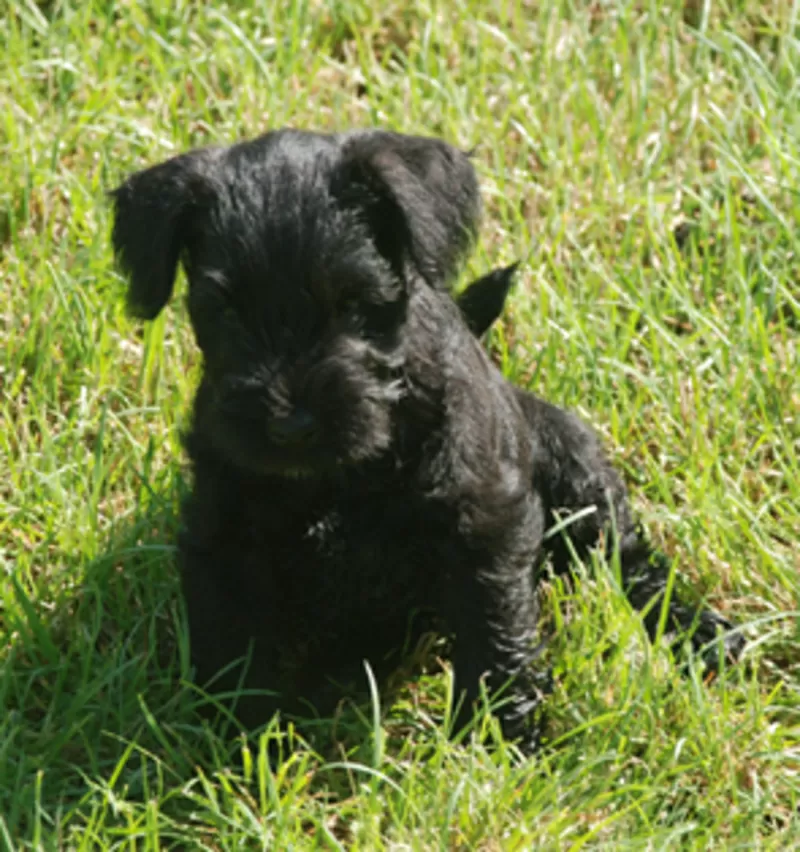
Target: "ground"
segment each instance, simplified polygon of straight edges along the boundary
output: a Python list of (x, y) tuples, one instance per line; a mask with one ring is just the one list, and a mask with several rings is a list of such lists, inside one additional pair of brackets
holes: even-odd
[[(797, 7), (787, 0), (534, 2), (315, 0), (300, 2), (7, 0), (0, 14), (0, 561), (0, 841), (9, 849), (363, 849), (791, 848), (800, 842), (800, 632), (798, 628), (800, 505), (800, 294), (795, 239), (799, 221), (800, 119)], [(480, 740), (460, 748), (445, 741), (442, 724), (449, 681), (433, 647), (421, 655), (427, 667), (390, 708), (350, 710), (322, 722), (318, 750), (302, 744), (271, 770), (265, 749), (203, 728), (194, 711), (174, 557), (175, 509), (186, 478), (179, 433), (199, 369), (181, 298), (145, 330), (128, 320), (110, 252), (108, 191), (128, 172), (194, 145), (226, 142), (287, 124), (324, 129), (371, 125), (442, 136), (475, 152), (486, 206), (480, 246), (464, 277), (521, 257), (524, 262), (507, 314), (487, 342), (508, 377), (583, 415), (601, 431), (632, 488), (635, 506), (677, 567), (676, 582), (691, 584), (727, 615), (745, 624), (749, 645), (744, 665), (707, 683), (696, 669), (682, 679), (663, 648), (649, 646), (608, 569), (575, 590), (553, 585), (547, 594), (556, 689), (551, 704), (552, 751), (521, 765), (485, 719)]]

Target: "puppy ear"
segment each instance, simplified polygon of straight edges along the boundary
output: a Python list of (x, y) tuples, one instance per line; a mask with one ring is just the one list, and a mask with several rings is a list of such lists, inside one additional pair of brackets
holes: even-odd
[(192, 213), (211, 191), (211, 184), (206, 174), (211, 151), (203, 150), (181, 155), (131, 175), (116, 189), (110, 193), (114, 207), (112, 242), (115, 259), (129, 281), (127, 301), (129, 311), (138, 318), (151, 320), (159, 314), (171, 296), (180, 255), (185, 244), (186, 226)]
[(401, 270), (405, 259), (410, 260), (431, 285), (442, 286), (454, 275), (463, 256), (474, 240), (480, 213), (480, 203), (476, 173), (467, 154), (437, 139), (414, 137), (378, 131), (350, 135), (344, 142), (342, 163), (335, 183), (342, 192), (361, 207), (373, 232), (378, 250)]
[(476, 337), (481, 337), (501, 315), (513, 281), (513, 277), (519, 266), (519, 261), (509, 266), (495, 270), (469, 284), (456, 298), (456, 302), (467, 325)]

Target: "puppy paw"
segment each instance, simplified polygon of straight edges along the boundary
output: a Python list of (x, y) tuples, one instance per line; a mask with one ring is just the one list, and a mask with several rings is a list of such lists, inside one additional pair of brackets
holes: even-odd
[(690, 640), (693, 652), (700, 657), (708, 670), (715, 673), (719, 671), (723, 659), (727, 666), (734, 665), (741, 659), (746, 643), (745, 639), (739, 628), (723, 616), (715, 612), (707, 610), (695, 615), (687, 627), (691, 632)]

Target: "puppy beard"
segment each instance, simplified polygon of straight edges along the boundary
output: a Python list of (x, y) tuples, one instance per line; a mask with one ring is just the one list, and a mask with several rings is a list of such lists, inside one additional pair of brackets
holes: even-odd
[(339, 466), (351, 466), (361, 464), (378, 458), (390, 450), (393, 440), (392, 402), (377, 396), (362, 398), (357, 406), (340, 412), (337, 425), (339, 449), (337, 459)]
[(402, 383), (398, 380), (383, 381), (365, 372), (329, 363), (312, 379), (318, 391), (309, 395), (309, 409), (315, 412), (322, 426), (321, 444), (339, 467), (348, 467), (374, 460), (389, 451), (393, 442), (394, 431), (393, 424), (396, 405), (402, 395)]
[(315, 393), (305, 395), (302, 404), (318, 422), (317, 435), (305, 445), (276, 445), (269, 440), (267, 425), (270, 415), (262, 408), (263, 416), (231, 416), (226, 406), (216, 405), (201, 425), (220, 452), (239, 468), (257, 476), (276, 476), (297, 479), (313, 478), (374, 460), (390, 450), (393, 442), (393, 415), (397, 403), (402, 396), (401, 382), (394, 379), (386, 383), (352, 368), (348, 370), (338, 369), (329, 363), (314, 376)]
[(384, 353), (359, 340), (342, 336), (329, 349), (327, 355), (308, 372), (299, 395), (308, 409), (317, 417), (322, 429), (321, 444), (335, 457), (337, 466), (356, 465), (375, 459), (391, 449), (394, 434), (393, 421), (397, 404), (404, 395), (405, 389), (401, 358), (397, 352)]

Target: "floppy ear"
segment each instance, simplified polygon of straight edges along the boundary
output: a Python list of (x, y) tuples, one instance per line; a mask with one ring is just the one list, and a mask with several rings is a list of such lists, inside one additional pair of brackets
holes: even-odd
[(207, 169), (211, 151), (205, 150), (189, 152), (133, 174), (111, 193), (114, 207), (112, 242), (115, 258), (129, 281), (127, 301), (129, 311), (139, 319), (152, 319), (156, 317), (170, 298), (181, 252), (185, 244), (186, 226), (191, 215), (212, 191)]
[(334, 190), (361, 208), (374, 235), (377, 248), (398, 269), (402, 269), (406, 260), (410, 260), (431, 285), (439, 287), (447, 284), (474, 239), (480, 213), (480, 203), (476, 174), (467, 154), (437, 139), (410, 136), (380, 131), (366, 131), (346, 137), (343, 146), (343, 159), (334, 182)]
[(476, 337), (481, 337), (501, 315), (513, 281), (513, 277), (519, 265), (519, 261), (509, 266), (492, 271), (468, 285), (456, 298), (456, 302), (467, 325)]

